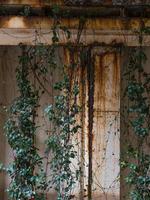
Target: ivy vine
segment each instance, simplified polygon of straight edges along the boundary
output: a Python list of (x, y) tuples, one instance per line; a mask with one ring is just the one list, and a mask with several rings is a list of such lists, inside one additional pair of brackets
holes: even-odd
[(8, 166), (3, 168), (9, 175), (11, 177), (11, 181), (7, 190), (9, 199), (18, 200), (40, 199), (44, 196), (39, 194), (44, 180), (44, 176), (42, 159), (39, 155), (36, 148), (34, 139), (36, 134), (37, 128), (35, 123), (35, 119), (37, 114), (36, 109), (37, 111), (39, 96), (38, 91), (36, 90), (30, 81), (29, 76), (30, 67), (29, 62), (29, 58), (26, 53), (25, 47), (21, 47), (24, 54), (19, 58), (19, 65), (16, 70), (16, 77), (19, 95), (14, 101), (10, 108), (9, 113), (9, 117), (5, 125), (5, 129), (8, 142), (12, 149), (13, 153), (13, 162)]
[[(132, 48), (130, 53), (129, 62), (126, 73), (123, 75), (128, 78), (128, 83), (125, 94), (127, 96), (129, 105), (127, 109), (129, 124), (128, 128), (130, 129), (130, 133), (133, 138), (129, 145), (128, 144), (127, 154), (125, 162), (122, 162), (122, 167), (128, 168), (128, 174), (126, 178), (126, 183), (130, 186), (130, 194), (129, 198), (133, 200), (146, 200), (150, 199), (150, 157), (149, 152), (144, 148), (148, 145), (148, 141), (150, 134), (150, 126), (149, 122), (150, 118), (150, 100), (149, 96), (150, 88), (150, 74), (145, 71), (145, 65), (147, 58), (143, 44), (143, 35), (149, 32), (149, 28), (142, 27), (138, 33), (139, 37), (139, 47)], [(133, 137), (131, 133), (135, 134)]]
[[(66, 27), (62, 27), (59, 19), (57, 16), (59, 8), (55, 6), (53, 10), (54, 23), (52, 29), (53, 34), (51, 46), (45, 46), (37, 41), (35, 41), (35, 46), (29, 47), (21, 46), (22, 54), (19, 58), (19, 65), (16, 69), (16, 76), (18, 91), (18, 97), (13, 102), (8, 112), (9, 116), (5, 126), (6, 137), (13, 153), (13, 162), (8, 166), (0, 165), (0, 169), (9, 174), (11, 181), (7, 190), (9, 200), (44, 200), (48, 199), (47, 194), (52, 187), (57, 193), (57, 200), (68, 200), (73, 198), (72, 192), (79, 175), (79, 169), (74, 170), (72, 164), (77, 155), (72, 139), (78, 131), (80, 127), (77, 121), (77, 116), (80, 110), (77, 100), (79, 92), (78, 83), (76, 79), (72, 80), (70, 76), (76, 68), (76, 63), (72, 62), (68, 67), (64, 63), (61, 70), (63, 73), (61, 81), (54, 84), (53, 87), (57, 94), (54, 98), (54, 103), (48, 106), (44, 111), (52, 125), (53, 129), (49, 131), (51, 134), (46, 141), (45, 157), (40, 157), (35, 141), (38, 128), (36, 121), (38, 114), (40, 96), (47, 92), (50, 96), (49, 89), (45, 87), (46, 75), (50, 74), (50, 69), (54, 70), (58, 67), (56, 60), (56, 54), (59, 44), (59, 31), (61, 30), (66, 36), (68, 43), (68, 51), (70, 51), (70, 32)], [(51, 172), (50, 176), (44, 168), (44, 160), (46, 156), (47, 160), (47, 164)], [(34, 83), (33, 78), (37, 81), (39, 87)], [(49, 160), (48, 154), (52, 153), (52, 156)], [(78, 35), (77, 42), (80, 40)]]
[[(69, 200), (73, 198), (72, 192), (80, 174), (79, 168), (73, 170), (72, 165), (73, 160), (77, 157), (77, 152), (71, 139), (78, 133), (80, 126), (77, 120), (80, 109), (77, 99), (79, 94), (79, 84), (77, 80), (72, 81), (71, 76), (75, 70), (77, 63), (73, 62), (68, 66), (62, 65), (63, 76), (62, 74), (62, 80), (54, 84), (53, 88), (59, 94), (54, 97), (54, 102), (46, 107), (45, 113), (53, 127), (51, 133), (46, 141), (46, 146), (45, 155), (52, 153), (51, 159), (47, 162), (50, 168), (51, 174), (50, 179), (47, 179), (48, 176), (44, 170), (42, 157), (40, 157), (35, 143), (35, 139), (38, 127), (36, 123), (37, 111), (39, 104), (40, 95), (44, 92), (50, 93), (43, 83), (45, 76), (50, 72), (48, 67), (57, 68), (55, 53), (59, 44), (59, 30), (63, 31), (67, 39), (68, 49), (70, 52), (70, 41), (71, 33), (67, 28), (62, 26), (58, 17), (59, 11), (59, 6), (53, 6), (53, 13), (54, 23), (52, 29), (53, 34), (52, 39), (52, 45), (47, 47), (39, 43), (34, 47), (27, 49), (21, 45), (22, 55), (19, 59), (19, 65), (16, 70), (16, 77), (19, 95), (12, 104), (9, 110), (9, 117), (5, 125), (5, 130), (8, 142), (11, 147), (13, 154), (13, 162), (7, 167), (0, 165), (0, 169), (5, 171), (9, 174), (11, 181), (7, 189), (8, 195), (10, 200), (47, 200), (47, 194), (52, 187), (57, 193), (57, 200)], [(129, 101), (129, 107), (127, 111), (130, 119), (130, 126), (134, 135), (137, 140), (137, 146), (130, 144), (127, 153), (128, 159), (121, 163), (123, 167), (128, 168), (129, 172), (126, 181), (131, 187), (130, 199), (135, 200), (150, 200), (150, 154), (145, 150), (144, 146), (147, 142), (150, 135), (150, 126), (149, 122), (150, 118), (150, 100), (149, 96), (150, 88), (150, 75), (144, 69), (144, 67), (147, 57), (142, 44), (143, 40), (143, 34), (150, 32), (147, 28), (142, 28), (139, 34), (139, 40), (140, 46), (137, 48), (133, 48), (125, 76), (129, 78), (128, 84), (126, 90), (126, 95)], [(82, 30), (85, 20), (82, 18), (79, 25), (79, 30), (76, 47), (79, 43)], [(31, 71), (34, 78), (38, 81), (41, 90), (36, 88), (30, 77)], [(31, 10), (27, 7), (22, 14), (28, 16)]]
[[(76, 98), (78, 94), (78, 89), (76, 83), (73, 87), (71, 91), (71, 89), (69, 77), (64, 73), (64, 78), (62, 82), (60, 82), (55, 85), (55, 89), (60, 91), (61, 95), (55, 96), (55, 100), (54, 105), (49, 105), (45, 110), (46, 113), (49, 119), (53, 124), (53, 130), (51, 135), (47, 141), (47, 151), (52, 151), (53, 156), (50, 167), (52, 171), (52, 184), (54, 185), (57, 192), (57, 200), (67, 200), (71, 199), (72, 195), (71, 191), (73, 190), (73, 187), (78, 179), (79, 170), (73, 170), (71, 166), (73, 159), (78, 155), (70, 139), (79, 131), (77, 130), (81, 127), (77, 123), (75, 118), (79, 111), (79, 107), (76, 103)], [(70, 102), (73, 101), (73, 103)]]

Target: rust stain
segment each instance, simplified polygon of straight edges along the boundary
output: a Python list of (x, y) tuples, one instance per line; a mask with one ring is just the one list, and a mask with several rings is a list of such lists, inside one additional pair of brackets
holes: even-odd
[[(81, 125), (82, 128), (81, 133), (81, 169), (80, 184), (80, 199), (82, 200), (84, 196), (84, 171), (85, 155), (85, 139), (84, 135), (85, 121), (85, 107), (84, 109), (85, 105), (85, 89), (84, 84), (82, 78), (81, 80), (81, 84), (82, 88), (81, 89), (82, 93), (81, 100), (82, 110), (81, 123), (82, 127)], [(83, 66), (82, 68), (81, 76), (83, 79), (84, 75)]]
[[(119, 66), (119, 56), (117, 52), (115, 53), (114, 54), (114, 60), (113, 75), (113, 86), (111, 87), (116, 88), (117, 88), (118, 84), (120, 83), (120, 79), (119, 74), (120, 73)], [(118, 101), (119, 95), (119, 91), (115, 89), (114, 96), (115, 94), (114, 99), (115, 97)]]
[[(82, 102), (83, 100), (84, 107), (83, 114), (82, 112), (83, 118), (83, 136), (82, 136), (84, 140), (83, 142), (83, 146), (84, 154), (83, 162), (84, 170), (83, 168), (84, 176), (83, 178), (84, 182), (84, 186), (83, 184), (84, 189), (82, 193), (83, 193), (85, 199), (88, 195), (88, 166), (89, 152), (88, 148), (89, 144), (88, 131), (88, 124), (89, 126), (88, 119), (88, 108), (89, 110), (88, 103), (89, 98), (88, 95), (88, 72), (87, 68), (89, 63), (88, 56), (88, 52), (87, 48), (85, 48), (84, 53), (84, 58), (83, 56), (83, 52), (81, 53), (82, 59), (82, 66), (85, 66), (84, 73), (84, 77), (81, 77), (83, 86), (83, 90), (84, 90), (82, 95), (83, 97)], [(86, 165), (84, 164), (87, 163)], [(83, 199), (82, 197), (81, 200)]]
[[(114, 155), (110, 157), (109, 152), (112, 151), (112, 152), (116, 151), (114, 145), (116, 145), (116, 139), (113, 135), (113, 131), (117, 132), (116, 125), (110, 125), (111, 121), (109, 120), (114, 120), (114, 113), (110, 112), (116, 112), (114, 106), (114, 105), (118, 104), (118, 100), (119, 82), (119, 55), (115, 51), (115, 49), (107, 47), (97, 47), (94, 52), (95, 60), (95, 75), (94, 106), (94, 133), (95, 137), (93, 143), (94, 148), (93, 157), (93, 188), (95, 188), (95, 192), (94, 190), (92, 196), (95, 199), (106, 199), (106, 194), (108, 199), (112, 197), (107, 192), (105, 193), (106, 186), (110, 180), (114, 181), (113, 176), (114, 176), (113, 172), (113, 165), (116, 169), (117, 165), (113, 159)], [(99, 184), (103, 187), (104, 191), (103, 195), (98, 192), (99, 188), (97, 185), (97, 180), (99, 180)], [(112, 175), (111, 173), (109, 168), (112, 168)], [(116, 191), (112, 189), (110, 193)], [(110, 177), (108, 177), (108, 172), (109, 174)], [(116, 193), (119, 194), (118, 190)]]
[[(106, 111), (106, 97), (107, 99), (106, 92), (106, 88), (107, 76), (105, 67), (104, 62), (105, 56), (107, 56), (107, 53), (103, 53), (99, 55), (96, 55), (96, 59), (97, 61), (95, 67), (96, 67), (95, 71), (96, 75), (95, 74), (96, 79), (95, 86), (95, 105), (95, 115), (97, 124), (101, 123), (103, 123), (99, 125), (104, 128), (104, 132), (105, 132), (105, 128), (107, 123), (106, 115), (102, 115), (104, 114), (102, 113)], [(104, 140), (102, 140), (98, 146), (99, 146), (98, 148), (99, 152), (103, 146), (103, 149), (106, 149), (106, 145)], [(97, 145), (98, 142), (99, 141), (95, 141)], [(103, 156), (102, 153), (101, 156)]]
[(99, 82), (99, 88), (100, 86), (99, 91), (98, 101), (100, 101), (100, 110), (105, 110), (105, 96), (106, 98), (105, 90), (106, 76), (104, 68), (103, 59), (104, 59), (104, 55), (101, 55), (99, 58), (99, 67), (98, 65), (99, 69), (99, 78), (98, 76)]
[(88, 87), (88, 152), (89, 156), (88, 171), (88, 200), (92, 200), (92, 181), (93, 177), (92, 173), (93, 157), (93, 128), (94, 110), (94, 84), (95, 76), (94, 78), (95, 71), (95, 67), (93, 61), (93, 59), (91, 55), (91, 49), (89, 49), (88, 52), (88, 63), (87, 69)]
[(108, 78), (107, 77), (106, 69), (104, 69), (108, 67), (104, 65), (105, 53), (98, 55), (95, 56), (96, 61), (95, 65), (96, 69), (94, 70), (96, 71), (95, 78), (95, 85), (97, 85), (97, 87), (95, 89), (95, 107), (96, 105), (95, 109), (96, 109), (98, 105), (99, 109), (99, 110), (104, 111), (106, 110), (106, 104), (105, 106), (106, 99), (105, 101), (106, 95), (106, 82)]
[[(95, 106), (95, 110), (98, 105), (98, 110), (101, 111), (107, 111), (111, 109), (113, 110), (111, 111), (115, 110), (119, 94), (118, 88), (119, 80), (119, 57), (118, 52), (115, 52), (115, 50), (112, 52), (108, 52), (100, 54), (95, 56), (96, 57), (96, 61), (95, 65), (97, 73), (96, 73), (95, 77), (95, 81), (97, 85), (96, 89), (95, 90), (95, 100), (96, 102)], [(112, 91), (111, 89), (110, 87), (112, 87)]]
[(70, 55), (68, 49), (64, 48), (63, 47), (63, 52), (65, 65), (69, 65), (70, 61)]

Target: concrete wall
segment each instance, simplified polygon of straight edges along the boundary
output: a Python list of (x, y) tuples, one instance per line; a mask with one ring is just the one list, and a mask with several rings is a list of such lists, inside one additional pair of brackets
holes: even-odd
[[(93, 159), (92, 163), (93, 169), (93, 183), (92, 187), (93, 193), (93, 200), (99, 199), (106, 200), (114, 200), (125, 199), (124, 194), (127, 189), (124, 185), (123, 177), (121, 180), (121, 198), (120, 195), (119, 173), (120, 171), (119, 165), (120, 149), (120, 66), (122, 70), (121, 75), (122, 77), (128, 56), (128, 50), (124, 52), (122, 57), (115, 51), (107, 52), (107, 49), (100, 49), (94, 49), (92, 54), (93, 56), (95, 69), (94, 82), (95, 85), (94, 90), (94, 111), (93, 134), (93, 141), (92, 145)], [(1, 149), (0, 156), (1, 161), (7, 164), (12, 160), (12, 154), (4, 136), (3, 130), (3, 126), (6, 119), (7, 115), (2, 108), (9, 105), (17, 94), (17, 91), (15, 77), (15, 68), (18, 64), (18, 56), (20, 52), (19, 48), (15, 46), (1, 46), (0, 49), (0, 145)], [(85, 106), (84, 108), (83, 129), (76, 139), (80, 142), (79, 149), (79, 156), (81, 156), (81, 152), (83, 152), (85, 164), (83, 167), (84, 177), (82, 180), (82, 184), (78, 183), (75, 190), (76, 192), (80, 190), (80, 185), (85, 191), (85, 196), (87, 195), (88, 171), (89, 146), (88, 127), (88, 97), (87, 74), (83, 78), (79, 72), (81, 81), (85, 80), (84, 93), (85, 97), (84, 100)], [(44, 155), (45, 146), (44, 141), (47, 137), (46, 130), (50, 130), (51, 125), (47, 121), (43, 113), (45, 106), (53, 100), (49, 95), (45, 94), (40, 99), (41, 107), (38, 112), (38, 116), (37, 123), (41, 126), (38, 130), (39, 133), (36, 140), (41, 153), (39, 154)], [(0, 199), (7, 199), (6, 195), (4, 196), (4, 190), (9, 181), (8, 177), (4, 174), (0, 174)], [(121, 152), (124, 152), (129, 136), (124, 134), (124, 130), (126, 130), (126, 127), (121, 116)], [(60, 74), (56, 72), (52, 75), (47, 77), (49, 81), (48, 87), (50, 92), (54, 95), (51, 85), (52, 83), (60, 78)], [(58, 54), (69, 63), (70, 58), (61, 49)], [(121, 90), (122, 92), (127, 82), (121, 79)], [(150, 60), (149, 56), (145, 68), (150, 72), (149, 64)], [(121, 105), (122, 105), (128, 102), (121, 98)], [(150, 55), (150, 51), (147, 47), (147, 56)], [(55, 199), (51, 195), (48, 199)], [(78, 163), (74, 161), (76, 165)]]
[[(127, 88), (128, 80), (127, 76), (125, 76), (125, 74), (127, 71), (128, 60), (130, 55), (130, 50), (131, 49), (127, 48), (122, 52), (121, 61), (121, 98), (120, 102), (121, 106), (121, 116), (120, 120), (121, 120), (120, 124), (121, 130), (120, 144), (121, 150), (121, 160), (123, 160), (127, 159), (126, 155), (129, 143), (130, 144), (134, 145), (132, 146), (138, 149), (138, 142), (137, 138), (134, 133), (132, 129), (129, 125), (130, 124), (129, 120), (133, 120), (132, 119), (134, 116), (129, 115), (127, 111), (128, 107), (130, 106), (130, 102), (129, 102), (127, 97), (125, 95), (124, 97), (126, 86)], [(129, 192), (131, 189), (131, 187), (125, 183), (125, 178), (127, 175), (129, 171), (126, 169), (125, 170), (121, 170), (121, 181), (120, 179), (121, 184), (120, 191), (120, 196), (121, 200), (128, 200), (129, 198)], [(149, 47), (145, 47), (145, 52), (147, 56), (147, 62), (145, 63), (144, 70), (148, 73), (150, 73), (150, 49)], [(149, 155), (150, 149), (149, 144), (147, 143), (145, 143), (145, 148)], [(133, 161), (134, 160), (130, 161), (133, 162)]]
[[(9, 146), (6, 141), (4, 134), (3, 127), (6, 119), (7, 113), (6, 113), (4, 108), (8, 106), (13, 99), (17, 92), (16, 87), (15, 74), (15, 70), (14, 65), (15, 67), (18, 63), (18, 59), (16, 55), (19, 53), (18, 48), (2, 47), (0, 47), (0, 145), (1, 149), (0, 154), (0, 161), (1, 161), (6, 164), (7, 164), (11, 161), (12, 157), (12, 155)], [(8, 180), (7, 176), (3, 174), (0, 174), (0, 199), (5, 199), (4, 196), (4, 191), (6, 187)]]

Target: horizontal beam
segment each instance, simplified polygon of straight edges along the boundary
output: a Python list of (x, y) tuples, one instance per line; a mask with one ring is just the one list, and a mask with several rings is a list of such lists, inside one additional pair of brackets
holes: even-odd
[[(93, 20), (92, 18), (88, 18), (85, 20), (84, 29), (87, 30), (96, 30), (119, 31), (117, 30), (123, 31), (121, 30), (132, 31), (139, 30), (141, 26), (141, 18), (133, 18), (129, 19), (123, 18), (96, 18)], [(12, 16), (0, 16), (0, 28), (20, 29), (49, 29), (53, 27), (53, 22), (54, 22), (53, 18), (45, 17), (30, 17)], [(69, 29), (78, 29), (80, 23), (80, 19), (78, 18), (71, 18), (73, 19), (68, 18), (68, 19), (63, 18), (61, 19), (60, 20), (61, 26), (65, 26)], [(142, 23), (144, 23), (146, 27), (150, 27), (150, 19), (146, 18), (142, 19)]]
[[(138, 36), (130, 32), (124, 31), (109, 31), (88, 30), (84, 30), (82, 34), (80, 40), (80, 44), (84, 45), (103, 46), (107, 45), (116, 46), (119, 44), (127, 46), (139, 46), (139, 40)], [(18, 45), (21, 43), (27, 45), (33, 45), (38, 44), (38, 42), (42, 43), (46, 45), (51, 45), (52, 43), (52, 31), (47, 29), (0, 29), (0, 45)], [(78, 34), (77, 30), (71, 30), (71, 36), (70, 43), (75, 44), (77, 40)], [(66, 37), (64, 33), (60, 32), (59, 34), (60, 38), (60, 40), (59, 44), (61, 45), (65, 45), (67, 41)], [(150, 35), (143, 37), (143, 45), (146, 46), (150, 46)], [(34, 41), (37, 40), (36, 42)]]
[[(6, 4), (10, 5), (14, 4), (27, 5), (27, 4), (30, 5), (38, 6), (45, 5), (50, 5), (54, 4), (63, 5), (79, 5), (81, 1), (80, 1), (70, 0), (52, 0), (48, 1), (40, 0), (1, 0), (0, 4)], [(126, 6), (127, 5), (150, 5), (150, 0), (139, 0), (135, 1), (129, 0), (124, 1), (124, 3), (120, 3), (118, 0), (118, 2), (113, 0), (103, 0), (105, 1), (99, 0), (96, 1), (92, 0), (87, 0), (89, 1), (82, 1), (83, 2), (84, 2), (84, 5), (100, 5), (98, 6), (105, 5), (112, 5), (116, 6), (117, 5), (121, 5), (121, 4)]]
[[(88, 17), (135, 17), (145, 17), (149, 18), (150, 16), (150, 6), (142, 5), (133, 5), (127, 6), (129, 5), (123, 6), (108, 6), (104, 5), (98, 6), (83, 6), (85, 7), (70, 6), (61, 5), (59, 8), (58, 16), (69, 18), (67, 17), (77, 17), (81, 16)], [(53, 14), (53, 5), (33, 4), (0, 4), (0, 15), (3, 16), (7, 16), (12, 15), (21, 16), (25, 15), (32, 16), (52, 16)], [(27, 7), (25, 8), (25, 5), (27, 6), (28, 5), (28, 9)], [(25, 11), (26, 8), (27, 10)]]
[[(120, 16), (121, 14), (121, 10), (117, 8), (111, 8), (107, 9), (106, 7), (73, 7), (61, 6), (59, 9), (59, 14), (58, 12), (57, 16), (66, 17), (64, 18), (73, 17), (77, 17), (81, 15), (85, 17), (93, 17), (112, 16)], [(21, 5), (9, 5), (11, 6), (5, 5), (1, 5), (0, 7), (1, 11), (0, 15), (3, 16), (7, 16), (12, 15), (21, 16), (25, 15), (25, 7)], [(31, 6), (33, 7), (28, 7), (28, 16), (52, 16), (53, 14), (53, 7), (51, 6), (43, 6), (39, 7), (35, 6)], [(146, 13), (148, 12), (143, 12)], [(137, 15), (137, 12), (136, 13)]]
[[(95, 18), (94, 20), (91, 18), (87, 18), (84, 26), (82, 31), (81, 38), (80, 42), (85, 45), (94, 44), (106, 44), (110, 45), (116, 43), (120, 43), (124, 44), (128, 46), (139, 46), (138, 40), (138, 36), (136, 31), (140, 29), (141, 25), (141, 18), (134, 18), (129, 19), (123, 18)], [(51, 44), (52, 33), (51, 29), (53, 25), (53, 19), (48, 17), (32, 17), (10, 16), (0, 16), (0, 45), (17, 45), (21, 43), (31, 45), (35, 45), (35, 38), (38, 38), (42, 42), (46, 44)], [(62, 18), (61, 21), (61, 25), (66, 27), (72, 32), (70, 42), (75, 43), (77, 39), (80, 20), (77, 18), (68, 19)], [(59, 32), (60, 38), (60, 44), (64, 44), (67, 42), (65, 34), (61, 31)], [(144, 38), (144, 46), (150, 46), (150, 35), (146, 35)], [(150, 27), (150, 19), (144, 18), (143, 21), (146, 26)]]

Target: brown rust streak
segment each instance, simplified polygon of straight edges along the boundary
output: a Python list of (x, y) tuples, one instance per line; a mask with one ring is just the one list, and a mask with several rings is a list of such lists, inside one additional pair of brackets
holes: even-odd
[[(95, 93), (97, 98), (96, 108), (97, 112), (100, 108), (100, 112), (101, 111), (103, 112), (97, 113), (97, 122), (99, 122), (99, 114), (102, 118), (103, 116), (103, 123), (104, 131), (105, 133), (106, 122), (107, 124), (106, 119), (106, 115), (104, 114), (106, 110), (106, 87), (107, 77), (104, 67), (105, 67), (104, 64), (104, 59), (107, 54), (106, 53), (102, 53), (102, 54), (98, 56), (97, 54), (97, 56), (99, 59), (99, 65), (97, 65), (97, 81), (98, 81), (96, 85), (97, 85), (97, 92), (98, 94)], [(106, 147), (106, 145), (104, 141), (102, 139), (101, 144), (103, 147), (104, 150)]]
[(105, 91), (106, 75), (105, 73), (103, 61), (105, 54), (101, 54), (103, 55), (100, 55), (99, 62), (99, 78), (98, 76), (99, 80), (99, 91), (100, 95), (98, 101), (100, 101), (100, 110), (105, 110), (105, 98), (106, 96)]
[(86, 51), (84, 47), (83, 49), (79, 50), (83, 52), (80, 52), (80, 63), (81, 67), (80, 72), (80, 86), (79, 84), (80, 90), (80, 105), (82, 108), (81, 117), (80, 115), (81, 121), (81, 137), (80, 135), (81, 143), (81, 168), (80, 185), (80, 200), (83, 200), (84, 198), (84, 180), (85, 168), (84, 170), (85, 160), (85, 121), (86, 115), (85, 117), (86, 103), (86, 70), (85, 65), (86, 67), (86, 63), (85, 54), (83, 57), (83, 53), (87, 54), (86, 53)]
[[(118, 77), (119, 75), (119, 53), (117, 52), (112, 53), (114, 54), (114, 66), (113, 71), (114, 69), (113, 74), (113, 84), (112, 88), (117, 88), (118, 85), (120, 81), (120, 77)], [(119, 91), (116, 91), (115, 89), (115, 99), (117, 99), (118, 101), (119, 95)]]
[(89, 159), (88, 176), (88, 200), (92, 200), (92, 167), (93, 149), (93, 127), (94, 109), (94, 70), (95, 72), (94, 68), (93, 59), (91, 55), (91, 49), (89, 49), (87, 54), (88, 58), (87, 74), (88, 80), (88, 144), (89, 150), (88, 148), (89, 154)]

